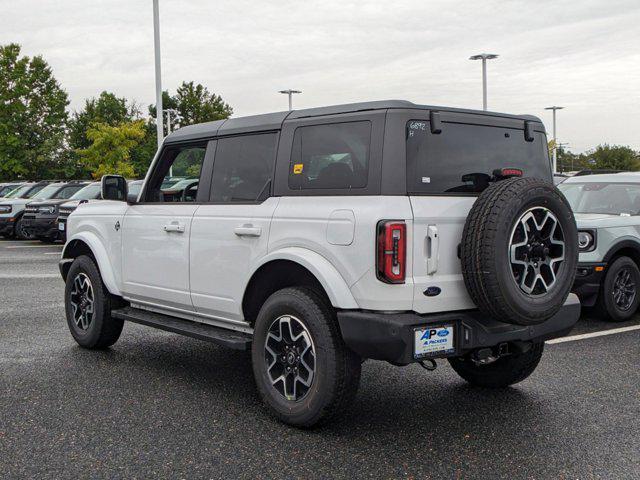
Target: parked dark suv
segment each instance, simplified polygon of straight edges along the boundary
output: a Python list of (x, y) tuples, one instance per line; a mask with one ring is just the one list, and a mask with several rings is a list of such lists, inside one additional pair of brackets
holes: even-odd
[(25, 210), (22, 221), (22, 227), (26, 234), (30, 238), (36, 238), (45, 242), (52, 242), (58, 239), (58, 233), (56, 221), (58, 214), (58, 208), (77, 192), (87, 186), (90, 182), (81, 180), (74, 180), (74, 181), (55, 183), (48, 185), (44, 188), (34, 197), (34, 201), (27, 204)]

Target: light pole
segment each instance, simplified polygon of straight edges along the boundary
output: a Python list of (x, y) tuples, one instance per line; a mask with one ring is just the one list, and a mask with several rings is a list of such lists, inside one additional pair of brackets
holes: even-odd
[[(173, 113), (176, 119), (178, 120), (181, 118), (177, 109), (165, 109), (164, 111), (167, 115), (167, 135), (171, 134), (172, 129), (171, 124), (171, 114)], [(172, 166), (171, 164), (169, 171), (169, 177), (173, 177), (173, 173)]]
[(302, 93), (302, 92), (298, 90), (288, 89), (287, 90), (283, 90), (279, 91), (279, 93), (288, 95), (288, 108), (290, 112), (292, 109), (292, 95), (294, 94), (298, 94)]
[(482, 60), (482, 69), (483, 91), (483, 110), (487, 111), (487, 84), (486, 61), (488, 60), (497, 58), (499, 56), (496, 54), (491, 54), (484, 53), (480, 54), (474, 55), (469, 58), (471, 60)]
[(565, 108), (561, 106), (551, 106), (544, 109), (547, 110), (552, 110), (553, 120), (553, 139), (554, 143), (553, 152), (553, 172), (556, 173), (557, 171), (557, 146), (556, 123), (556, 111)]
[(162, 144), (164, 135), (163, 128), (162, 86), (161, 77), (160, 37), (159, 26), (159, 0), (153, 0), (154, 42), (155, 64), (156, 107), (157, 142), (159, 150)]

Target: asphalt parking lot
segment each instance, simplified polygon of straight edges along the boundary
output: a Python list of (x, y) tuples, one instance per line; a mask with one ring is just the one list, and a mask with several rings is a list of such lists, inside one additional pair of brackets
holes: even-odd
[[(64, 318), (63, 285), (56, 266), (61, 246), (30, 242), (0, 241), (0, 286), (3, 293), (0, 306), (0, 478), (222, 478), (346, 478), (640, 478), (640, 329), (547, 345), (541, 365), (528, 380), (503, 392), (469, 388), (444, 361), (434, 373), (415, 365), (399, 368), (378, 362), (365, 362), (358, 399), (342, 421), (314, 431), (296, 431), (268, 417), (257, 395), (247, 354), (128, 323), (119, 342), (107, 351), (86, 351), (78, 347), (69, 335)], [(629, 323), (613, 325), (584, 317), (571, 336), (617, 328), (640, 326), (640, 316)]]

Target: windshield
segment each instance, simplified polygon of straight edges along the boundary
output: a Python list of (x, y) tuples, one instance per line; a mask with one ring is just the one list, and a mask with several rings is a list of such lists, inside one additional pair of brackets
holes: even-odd
[(60, 189), (60, 185), (48, 185), (34, 195), (34, 196), (30, 197), (35, 200), (48, 199), (52, 198), (58, 191)]
[(623, 214), (632, 215), (636, 215), (640, 214), (640, 184), (626, 183), (592, 183), (588, 182), (582, 183), (570, 183), (564, 182), (558, 186), (569, 202), (572, 208), (575, 213), (586, 213), (620, 215)]
[(70, 197), (70, 200), (87, 200), (96, 199), (100, 198), (101, 194), (101, 186), (100, 182), (95, 184), (91, 184), (80, 190)]
[(6, 197), (20, 185), (13, 184), (11, 185), (0, 186), (0, 197)]
[(25, 194), (29, 190), (30, 186), (24, 186), (13, 189), (4, 195), (4, 198), (17, 198)]

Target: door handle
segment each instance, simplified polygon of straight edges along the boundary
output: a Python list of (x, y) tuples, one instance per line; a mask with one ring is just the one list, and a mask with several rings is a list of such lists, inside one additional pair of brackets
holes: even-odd
[(169, 232), (184, 233), (185, 231), (185, 227), (184, 225), (177, 222), (172, 222), (172, 223), (164, 225), (163, 229), (165, 232)]
[(427, 229), (427, 274), (433, 274), (437, 272), (438, 267), (439, 245), (439, 239), (437, 226), (429, 225)]
[(253, 225), (247, 224), (248, 225), (243, 225), (235, 228), (234, 231), (235, 235), (242, 237), (242, 236), (251, 237), (259, 237), (263, 230), (259, 227), (254, 227)]

